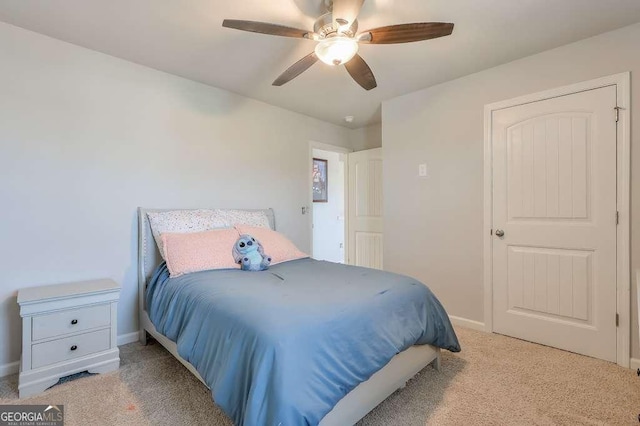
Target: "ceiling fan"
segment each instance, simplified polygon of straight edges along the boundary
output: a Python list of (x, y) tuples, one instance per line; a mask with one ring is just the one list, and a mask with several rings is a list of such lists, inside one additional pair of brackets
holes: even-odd
[(436, 22), (401, 24), (377, 28), (358, 33), (358, 24), (357, 17), (365, 0), (324, 0), (329, 12), (316, 19), (313, 31), (309, 31), (275, 24), (253, 21), (224, 19), (223, 27), (264, 34), (313, 40), (318, 42), (314, 51), (291, 66), (273, 82), (273, 86), (281, 86), (295, 78), (319, 60), (329, 65), (335, 66), (344, 65), (351, 77), (367, 91), (377, 87), (377, 82), (369, 66), (358, 53), (359, 43), (378, 44), (388, 44), (405, 43), (426, 40), (450, 35), (455, 24)]

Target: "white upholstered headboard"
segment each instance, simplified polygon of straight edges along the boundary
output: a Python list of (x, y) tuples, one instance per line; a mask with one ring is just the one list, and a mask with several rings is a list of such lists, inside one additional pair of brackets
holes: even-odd
[[(156, 267), (162, 262), (162, 258), (159, 252), (151, 231), (150, 223), (147, 214), (149, 212), (159, 212), (177, 210), (191, 210), (189, 209), (151, 209), (139, 207), (138, 210), (138, 275), (139, 297), (139, 306), (142, 312), (144, 308), (144, 292), (146, 288), (147, 282)], [(247, 211), (264, 211), (268, 218), (271, 228), (275, 231), (275, 218), (273, 209), (241, 209)]]

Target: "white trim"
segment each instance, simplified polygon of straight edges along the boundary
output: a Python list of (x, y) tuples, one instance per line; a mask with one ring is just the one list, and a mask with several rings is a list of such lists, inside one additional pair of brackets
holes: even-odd
[(617, 195), (617, 209), (619, 213), (619, 223), (617, 229), (617, 310), (619, 318), (619, 325), (617, 329), (617, 364), (624, 367), (628, 367), (630, 362), (631, 308), (630, 234), (630, 190), (631, 162), (630, 141), (631, 111), (630, 72), (614, 75), (616, 83), (618, 107), (623, 108), (619, 110), (618, 135), (618, 172)]
[(10, 375), (15, 374), (19, 372), (20, 361), (16, 361), (8, 363), (7, 363), (3, 365), (0, 365), (0, 377), (4, 377)]
[(617, 311), (619, 315), (619, 326), (617, 330), (617, 364), (623, 367), (630, 367), (630, 327), (631, 323), (630, 308), (630, 145), (630, 72), (625, 72), (529, 95), (485, 105), (484, 112), (485, 129), (484, 146), (484, 226), (483, 230), (484, 286), (484, 316), (486, 332), (493, 332), (492, 315), (493, 300), (492, 285), (492, 250), (490, 230), (492, 229), (492, 149), (491, 145), (492, 125), (491, 119), (493, 111), (529, 103), (609, 86), (616, 86), (618, 106), (623, 109), (619, 111), (618, 136), (618, 145), (617, 206), (619, 214), (619, 225), (617, 229)]
[(309, 141), (309, 145), (311, 150), (316, 149), (327, 151), (336, 152), (344, 154), (348, 154), (354, 151), (352, 149), (343, 147), (314, 141)]
[(630, 72), (624, 72), (616, 74), (573, 84), (530, 94), (485, 105), (485, 110), (493, 111), (554, 98), (614, 85), (628, 86), (624, 80), (630, 81)]
[(640, 359), (636, 358), (630, 358), (630, 363), (629, 368), (633, 370), (636, 370), (640, 369)]
[(481, 322), (460, 317), (449, 315), (449, 319), (454, 326), (457, 326), (471, 329), (484, 332), (486, 329), (485, 324)]
[(128, 333), (126, 334), (118, 335), (117, 340), (117, 345), (120, 346), (139, 341), (139, 331), (135, 331), (135, 332)]
[(493, 332), (493, 312), (492, 264), (492, 240), (491, 236), (492, 222), (492, 190), (493, 186), (492, 151), (491, 137), (492, 133), (492, 112), (491, 105), (485, 105), (484, 112), (484, 126), (485, 130), (484, 143), (484, 169), (483, 184), (484, 188), (483, 195), (484, 206), (483, 225), (483, 260), (484, 264), (483, 271), (484, 297), (484, 316), (485, 330), (488, 332)]
[(348, 154), (353, 152), (353, 149), (313, 141), (309, 141), (308, 156), (308, 187), (308, 204), (306, 209), (309, 216), (308, 225), (310, 246), (309, 253), (312, 257), (314, 256), (313, 249), (313, 194), (312, 189), (313, 185), (312, 178), (312, 171), (313, 150), (317, 149), (325, 151), (333, 152), (345, 155), (344, 164), (344, 207), (345, 211), (344, 246), (344, 262), (348, 263), (348, 206), (348, 196), (349, 192), (348, 177)]

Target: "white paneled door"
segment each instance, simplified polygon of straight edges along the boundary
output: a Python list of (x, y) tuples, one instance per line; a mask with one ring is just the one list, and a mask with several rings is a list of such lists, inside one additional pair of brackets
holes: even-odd
[(495, 332), (615, 362), (616, 358), (616, 152), (616, 86), (610, 86), (503, 109), (492, 112), (493, 192), (493, 326)]
[(351, 153), (348, 157), (349, 165), (348, 169), (349, 177), (349, 204), (348, 208), (349, 222), (348, 230), (349, 236), (348, 255), (348, 263), (353, 265), (381, 269), (383, 265), (382, 251), (383, 247), (383, 232), (382, 153), (382, 149), (379, 148)]

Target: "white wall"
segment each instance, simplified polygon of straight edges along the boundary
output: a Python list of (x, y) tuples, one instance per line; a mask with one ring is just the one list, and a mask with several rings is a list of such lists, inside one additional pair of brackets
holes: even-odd
[(304, 251), (311, 249), (307, 218), (301, 215), (301, 207), (308, 204), (308, 140), (349, 147), (350, 130), (223, 91), (0, 23), (0, 241), (0, 342), (0, 373), (7, 363), (19, 360), (21, 327), (16, 299), (17, 289), (36, 285), (104, 277), (114, 278), (122, 287), (118, 329), (121, 335), (137, 330), (136, 237), (136, 206), (165, 208), (182, 207), (274, 207), (278, 227)]
[(345, 175), (344, 154), (317, 149), (313, 149), (313, 157), (327, 160), (328, 170), (327, 176), (328, 188), (328, 202), (313, 202), (313, 257), (317, 259), (340, 263), (344, 263), (345, 257), (344, 247), (345, 237)]
[[(385, 268), (415, 276), (428, 284), (440, 298), (450, 314), (477, 321), (483, 321), (483, 266), (482, 249), (483, 223), (483, 106), (488, 103), (630, 70), (633, 81), (640, 73), (640, 23), (622, 29), (539, 54), (388, 101), (383, 104), (383, 127), (385, 211)], [(632, 271), (640, 267), (640, 217), (640, 149), (640, 133), (632, 134)], [(640, 84), (632, 84), (632, 128), (640, 127)], [(640, 356), (635, 303), (632, 303), (632, 355)], [(430, 179), (417, 179), (417, 165), (423, 162), (428, 164)], [(634, 281), (632, 300), (636, 301)]]
[(382, 147), (382, 123), (378, 123), (356, 129), (351, 130), (350, 141), (351, 139), (351, 145), (354, 151), (360, 151)]

